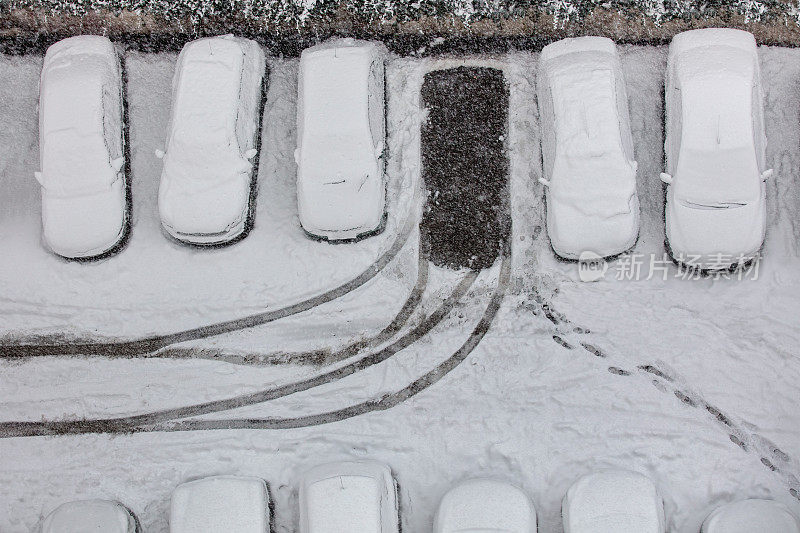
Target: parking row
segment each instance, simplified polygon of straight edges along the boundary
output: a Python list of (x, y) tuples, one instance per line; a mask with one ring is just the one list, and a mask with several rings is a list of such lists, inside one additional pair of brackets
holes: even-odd
[[(398, 486), (388, 465), (367, 461), (321, 464), (303, 475), (299, 488), (299, 532), (304, 533), (400, 533)], [(561, 511), (564, 533), (664, 533), (667, 528), (662, 498), (654, 483), (645, 475), (625, 470), (608, 470), (587, 475), (576, 481), (563, 498)], [(267, 533), (273, 530), (274, 519), (268, 484), (260, 477), (216, 476), (190, 481), (179, 485), (172, 494), (169, 516), (170, 533)], [(501, 531), (507, 533), (535, 533), (538, 529), (536, 507), (523, 490), (504, 482), (490, 479), (473, 479), (457, 485), (442, 498), (432, 526), (434, 533), (455, 533), (471, 531)], [(752, 533), (759, 530), (774, 533), (800, 533), (800, 522), (785, 505), (772, 500), (749, 499), (722, 505), (710, 513), (703, 523), (700, 533)], [(133, 533), (141, 531), (139, 521), (128, 508), (118, 502), (102, 500), (87, 500), (64, 503), (44, 519), (42, 533), (64, 533), (68, 531), (102, 531), (106, 533)]]
[[(752, 35), (740, 30), (711, 28), (680, 33), (671, 42), (665, 83), (666, 167), (660, 177), (666, 188), (665, 218), (667, 246), (674, 259), (700, 269), (721, 269), (752, 261), (763, 245), (766, 227), (765, 181), (773, 172), (766, 167), (763, 101), (756, 44)], [(625, 84), (615, 43), (603, 37), (582, 37), (554, 42), (542, 50), (537, 73), (537, 97), (540, 113), (547, 228), (554, 252), (565, 259), (614, 256), (632, 249), (640, 232), (637, 172)], [(163, 161), (158, 198), (159, 215), (166, 234), (181, 242), (201, 246), (225, 244), (244, 237), (253, 224), (255, 187), (259, 151), (265, 68), (264, 52), (254, 41), (227, 35), (189, 42), (180, 53), (173, 81), (172, 109), (165, 149), (156, 153)], [(40, 83), (40, 139), (41, 171), (35, 174), (42, 187), (42, 223), (45, 243), (59, 256), (92, 259), (120, 246), (130, 227), (130, 187), (128, 182), (123, 89), (118, 55), (108, 38), (81, 35), (54, 44), (46, 54)], [(386, 218), (385, 48), (376, 43), (337, 38), (303, 51), (300, 61), (297, 110), (296, 187), (299, 224), (310, 237), (335, 241), (357, 240), (380, 231)]]

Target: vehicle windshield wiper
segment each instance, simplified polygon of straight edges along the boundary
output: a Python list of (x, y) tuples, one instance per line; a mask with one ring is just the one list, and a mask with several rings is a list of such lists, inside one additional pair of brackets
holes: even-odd
[(695, 209), (704, 209), (708, 210), (725, 209), (729, 209), (743, 207), (747, 205), (747, 202), (694, 202), (687, 200), (682, 200), (681, 202), (684, 206)]

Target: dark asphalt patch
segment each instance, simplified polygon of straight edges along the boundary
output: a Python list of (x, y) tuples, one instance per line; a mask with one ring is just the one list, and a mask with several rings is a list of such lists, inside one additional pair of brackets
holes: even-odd
[(502, 72), (495, 68), (460, 67), (430, 72), (425, 77), (421, 92), (422, 101), (429, 114), (421, 132), (422, 174), (428, 193), (428, 201), (420, 228), (429, 234), (432, 262), (437, 265), (456, 268), (465, 267), (475, 269), (487, 268), (495, 262), (509, 237), (511, 227), (508, 196), (508, 179), (509, 165), (506, 152), (509, 90)]

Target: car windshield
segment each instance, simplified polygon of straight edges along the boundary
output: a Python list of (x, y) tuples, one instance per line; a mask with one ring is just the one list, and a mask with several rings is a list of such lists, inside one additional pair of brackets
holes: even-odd
[(704, 151), (686, 149), (681, 153), (675, 180), (675, 194), (678, 200), (688, 207), (707, 208), (728, 208), (747, 204), (757, 200), (760, 194), (760, 181), (755, 156), (752, 150), (738, 149)]

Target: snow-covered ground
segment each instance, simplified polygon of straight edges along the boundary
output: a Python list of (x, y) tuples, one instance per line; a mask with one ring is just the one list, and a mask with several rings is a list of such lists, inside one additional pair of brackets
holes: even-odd
[[(456, 482), (483, 475), (521, 486), (536, 504), (541, 532), (560, 532), (560, 499), (576, 479), (598, 468), (624, 468), (648, 474), (664, 496), (668, 531), (695, 533), (711, 508), (736, 498), (763, 497), (782, 501), (800, 516), (800, 364), (798, 360), (800, 281), (800, 193), (795, 182), (800, 165), (800, 50), (760, 48), (766, 104), (767, 160), (776, 172), (769, 184), (767, 244), (757, 270), (741, 280), (681, 279), (663, 255), (663, 152), (661, 95), (666, 58), (665, 47), (620, 47), (630, 104), (641, 206), (641, 234), (633, 253), (613, 261), (601, 282), (580, 283), (576, 264), (555, 260), (545, 233), (535, 84), (536, 54), (444, 59), (392, 58), (387, 67), (390, 163), (390, 222), (383, 236), (338, 249), (300, 236), (292, 194), (296, 60), (271, 60), (256, 227), (244, 241), (226, 250), (184, 250), (160, 236), (154, 199), (160, 165), (151, 154), (163, 141), (174, 55), (127, 54), (133, 161), (134, 227), (128, 248), (106, 262), (90, 265), (64, 263), (46, 254), (39, 244), (38, 193), (32, 174), (37, 162), (35, 104), (39, 57), (0, 57), (0, 135), (0, 325), (8, 340), (67, 330), (68, 335), (135, 336), (198, 326), (270, 309), (322, 292), (358, 275), (400, 236), (407, 215), (417, 216), (415, 194), (419, 186), (419, 90), (426, 70), (466, 64), (503, 68), (510, 86), (509, 140), (512, 229), (511, 279), (505, 288), (503, 261), (476, 277), (417, 263), (417, 232), (383, 272), (354, 293), (283, 320), (192, 343), (196, 348), (244, 353), (298, 352), (328, 346), (334, 350), (366, 336), (368, 345), (320, 360), (326, 364), (248, 365), (204, 359), (41, 358), (0, 362), (0, 410), (3, 422), (117, 417), (229, 398), (240, 398), (191, 412), (199, 422), (176, 425), (149, 418), (146, 429), (257, 428), (0, 438), (0, 532), (31, 531), (48, 512), (66, 500), (97, 497), (121, 500), (140, 517), (145, 531), (166, 531), (171, 490), (188, 479), (217, 474), (253, 475), (269, 481), (278, 532), (295, 531), (298, 521), (297, 492), (301, 474), (318, 463), (370, 458), (390, 464), (399, 482), (403, 531), (429, 532), (439, 500)], [(395, 329), (377, 335), (416, 293), (421, 301)], [(479, 335), (504, 287), (507, 293), (485, 337)], [(260, 404), (259, 392), (283, 383), (290, 387)], [(625, 278), (640, 260), (641, 281)], [(278, 261), (293, 260), (283, 273)]]

